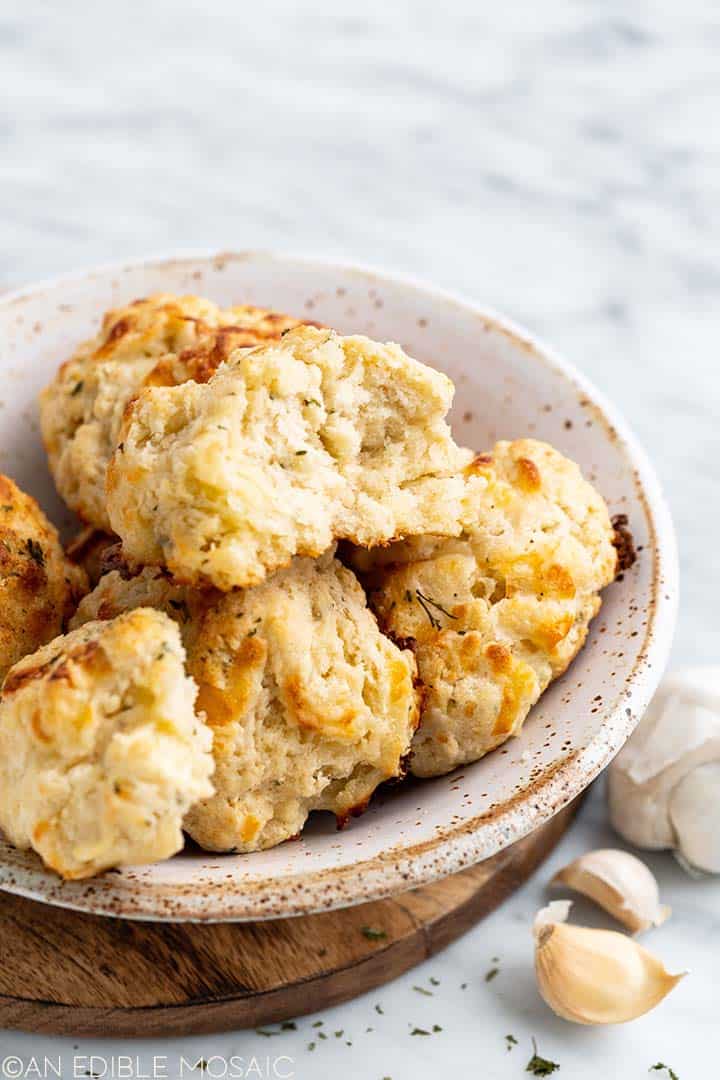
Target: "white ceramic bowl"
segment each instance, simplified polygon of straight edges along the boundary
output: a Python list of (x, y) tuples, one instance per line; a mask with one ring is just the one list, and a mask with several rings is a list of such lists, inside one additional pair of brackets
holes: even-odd
[(640, 553), (636, 565), (608, 591), (585, 648), (566, 675), (546, 693), (525, 724), (522, 735), (479, 762), (444, 778), (405, 784), (377, 798), (367, 813), (339, 833), (329, 815), (315, 815), (301, 839), (262, 853), (230, 857), (188, 851), (164, 863), (110, 873), (88, 882), (62, 883), (35, 858), (0, 842), (0, 887), (39, 900), (93, 912), (139, 918), (182, 920), (245, 920), (305, 913), (374, 899), (426, 883), (486, 858), (534, 829), (585, 788), (623, 744), (648, 703), (668, 656), (676, 610), (677, 566), (672, 524), (653, 469), (617, 411), (570, 365), (507, 320), (446, 293), (374, 271), (311, 259), (252, 252), (160, 259), (107, 268), (38, 285), (5, 297), (0, 303), (0, 365), (5, 389), (0, 410), (0, 467), (33, 493), (56, 521), (69, 529), (69, 516), (54, 493), (38, 434), (36, 395), (79, 341), (93, 333), (104, 310), (156, 291), (201, 294), (223, 304), (247, 302), (313, 317), (342, 331), (399, 341), (410, 354), (450, 374), (457, 387), (452, 423), (458, 441), (482, 451), (499, 439), (531, 435), (549, 441), (576, 460), (608, 500), (612, 514), (626, 513)]

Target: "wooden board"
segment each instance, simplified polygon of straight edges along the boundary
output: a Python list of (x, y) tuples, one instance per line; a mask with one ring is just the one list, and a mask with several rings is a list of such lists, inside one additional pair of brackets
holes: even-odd
[[(0, 893), (0, 1028), (17, 1028), (50, 1034), (141, 1036), (184, 1035), (259, 1026), (329, 1007), (389, 981), (445, 947), (486, 915), (527, 878), (557, 843), (576, 812), (577, 801), (528, 837), (481, 864), (432, 885), (393, 898), (338, 911), (290, 919), (240, 924), (155, 924), (79, 914)], [(363, 928), (383, 931), (381, 938), (363, 932)]]

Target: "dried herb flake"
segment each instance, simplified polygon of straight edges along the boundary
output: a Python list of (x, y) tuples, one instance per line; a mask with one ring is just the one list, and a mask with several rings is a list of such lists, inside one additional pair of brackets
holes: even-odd
[(28, 538), (26, 541), (26, 546), (29, 556), (40, 566), (45, 566), (45, 557), (41, 544), (32, 538)]
[(387, 934), (385, 930), (369, 926), (363, 926), (360, 931), (367, 940), (382, 940), (387, 938)]
[(535, 1039), (532, 1039), (533, 1051), (533, 1055), (526, 1066), (526, 1072), (530, 1072), (532, 1075), (541, 1077), (550, 1075), (560, 1068), (559, 1064), (542, 1057), (537, 1053), (537, 1045)]
[(423, 593), (417, 588), (415, 592), (418, 602), (427, 616), (433, 629), (442, 629), (442, 623), (431, 610), (431, 607), (439, 611), (448, 618), (455, 620), (459, 617), (452, 614), (435, 600)]

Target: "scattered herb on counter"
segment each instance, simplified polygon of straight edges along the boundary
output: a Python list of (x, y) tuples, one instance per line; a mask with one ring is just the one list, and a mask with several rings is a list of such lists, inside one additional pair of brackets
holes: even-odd
[(276, 1030), (271, 1030), (267, 1028), (259, 1028), (255, 1029), (255, 1033), (264, 1037), (270, 1037), (279, 1035), (284, 1031), (294, 1031), (298, 1030), (297, 1023), (291, 1020), (287, 1020), (280, 1023), (280, 1024)]
[(542, 1077), (550, 1075), (560, 1068), (559, 1064), (544, 1058), (538, 1055), (536, 1042), (533, 1036), (532, 1040), (533, 1050), (533, 1055), (528, 1062), (525, 1072), (529, 1072), (533, 1075)]
[(486, 972), (484, 978), (486, 983), (488, 983), (494, 979), (499, 973), (499, 967), (495, 967)]
[(318, 1038), (322, 1040), (327, 1040), (328, 1037), (326, 1033), (322, 1031), (318, 1031)]
[(436, 979), (438, 978), (431, 977), (429, 979), (430, 984), (436, 987), (440, 985), (440, 980)]
[(384, 1015), (384, 1011), (379, 1003), (374, 1006), (376, 1012), (381, 1015)]
[(518, 1045), (518, 1040), (511, 1033), (505, 1036), (507, 1050), (510, 1051), (514, 1045)]
[(323, 1020), (318, 1020), (314, 1022), (311, 1026), (316, 1028), (319, 1027), (323, 1026), (324, 1022)]
[(387, 933), (384, 929), (368, 926), (363, 926), (360, 931), (367, 940), (382, 940), (387, 938)]
[(340, 1030), (334, 1032), (334, 1034), (336, 1038), (340, 1038), (342, 1037), (344, 1033), (344, 1029), (340, 1029)]
[(664, 1070), (668, 1072), (669, 1080), (679, 1080), (678, 1074), (670, 1067), (663, 1063), (659, 1062), (654, 1065), (650, 1067), (649, 1071), (660, 1071)]
[(426, 996), (433, 996), (432, 991), (417, 985), (415, 985), (411, 988), (415, 991)]
[(442, 1029), (443, 1030), (441, 1026), (437, 1024), (433, 1024), (432, 1031), (435, 1033), (442, 1032)]
[(462, 990), (466, 990), (468, 985), (467, 983), (463, 983), (460, 985), (460, 989)]
[(412, 1036), (429, 1036), (430, 1032), (424, 1029), (418, 1027), (414, 1027), (409, 1034)]
[(312, 1041), (307, 1045), (307, 1050), (311, 1052), (315, 1050), (316, 1046), (316, 1042)]
[(204, 1072), (208, 1067), (208, 1063), (206, 1059), (200, 1058), (193, 1067), (193, 1069), (199, 1069)]

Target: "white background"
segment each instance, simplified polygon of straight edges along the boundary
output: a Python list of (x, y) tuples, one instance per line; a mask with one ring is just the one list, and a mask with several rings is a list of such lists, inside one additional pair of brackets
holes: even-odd
[[(410, 2), (151, 0), (42, 2), (6, 0), (0, 6), (0, 287), (125, 256), (192, 248), (268, 247), (336, 255), (418, 275), (462, 292), (519, 320), (564, 352), (620, 405), (651, 452), (667, 491), (679, 533), (684, 588), (674, 662), (711, 662), (720, 656), (718, 527), (720, 280), (720, 7), (701, 0), (485, 3), (481, 0)], [(670, 1064), (682, 1080), (717, 1078), (720, 886), (689, 881), (668, 856), (652, 859), (675, 915), (647, 941), (674, 968), (691, 968), (692, 974), (655, 1013), (629, 1027), (588, 1031), (555, 1020), (535, 994), (528, 927), (552, 869), (589, 846), (611, 842), (598, 789), (552, 861), (504, 907), (445, 954), (381, 991), (322, 1016), (330, 1038), (308, 1053), (312, 1018), (271, 1040), (251, 1033), (145, 1044), (54, 1040), (0, 1032), (0, 1067), (4, 1055), (118, 1053), (168, 1055), (171, 1077), (180, 1057), (291, 1055), (297, 1078), (521, 1077), (535, 1036), (541, 1052), (561, 1064), (560, 1078), (642, 1078), (657, 1060)], [(432, 1037), (409, 1036), (410, 1027), (442, 1026)], [(487, 985), (483, 977), (497, 954), (501, 973)], [(439, 978), (433, 998), (412, 990)], [(506, 1052), (508, 1032), (521, 1044)]]

